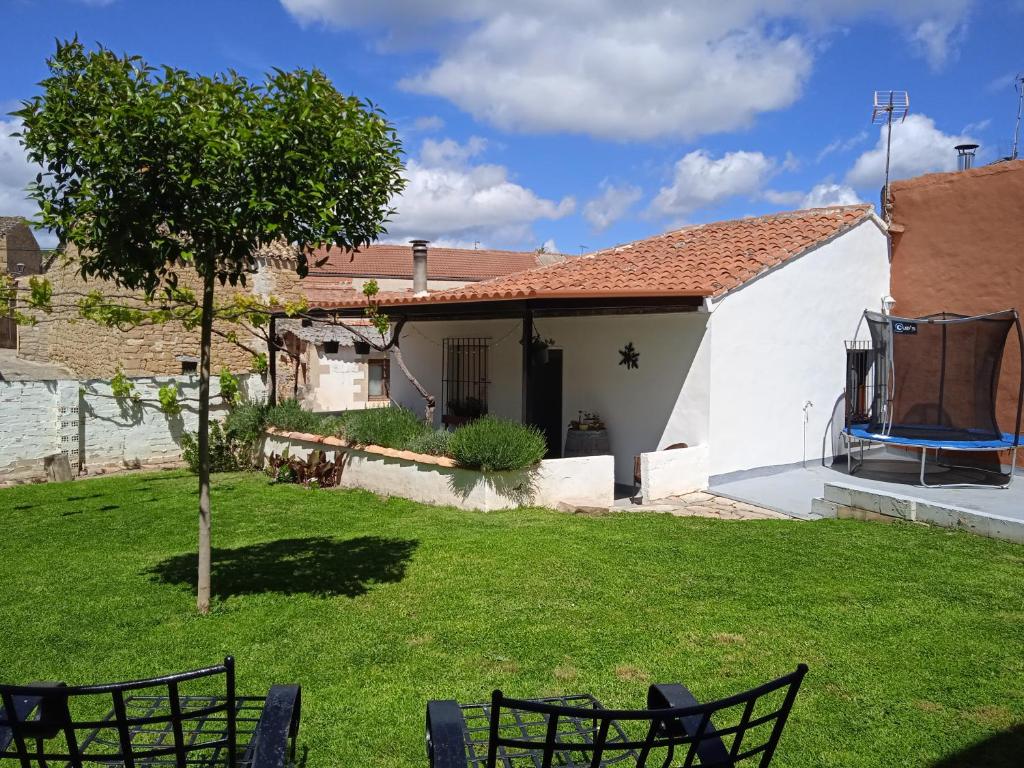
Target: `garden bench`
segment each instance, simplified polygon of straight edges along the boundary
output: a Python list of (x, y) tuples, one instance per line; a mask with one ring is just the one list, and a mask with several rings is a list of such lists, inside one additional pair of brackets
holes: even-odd
[(264, 697), (236, 696), (234, 660), (229, 655), (221, 665), (162, 677), (119, 683), (79, 686), (48, 682), (25, 685), (0, 685), (0, 767), (6, 759), (19, 762), (21, 768), (46, 768), (51, 763), (81, 768), (85, 765), (123, 766), (130, 768), (173, 766), (177, 768), (282, 768), (295, 760), (295, 746), (301, 711), (301, 693), (299, 685), (273, 685)]
[(497, 689), (488, 703), (462, 705), (452, 700), (431, 700), (427, 707), (426, 730), (427, 755), (432, 768), (545, 768), (555, 765), (574, 768), (616, 765), (730, 768), (742, 766), (769, 766), (807, 667), (801, 663), (794, 672), (740, 694), (702, 705), (682, 684), (653, 684), (648, 691), (647, 710), (610, 710), (588, 693), (528, 700), (507, 698)]

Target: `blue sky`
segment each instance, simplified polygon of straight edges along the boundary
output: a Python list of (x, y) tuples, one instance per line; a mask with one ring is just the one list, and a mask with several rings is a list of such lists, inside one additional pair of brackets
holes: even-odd
[[(319, 67), (343, 91), (375, 101), (397, 125), (405, 145), (409, 185), (390, 230), (392, 240), (424, 236), (438, 242), (528, 249), (547, 244), (569, 254), (624, 242), (686, 224), (823, 204), (878, 200), (882, 166), (878, 128), (869, 124), (871, 95), (878, 88), (909, 90), (912, 116), (894, 130), (894, 177), (955, 168), (953, 144), (970, 139), (981, 143), (981, 163), (1009, 153), (1016, 107), (1013, 76), (1023, 68), (1024, 0), (769, 1), (619, 0), (316, 0), (0, 0), (0, 106), (5, 114), (36, 89), (56, 39), (73, 36), (165, 63), (207, 73), (232, 68), (257, 79), (269, 68)], [(17, 124), (5, 117), (0, 144), (0, 214), (31, 213), (20, 190), (31, 173), (15, 140), (6, 136)]]

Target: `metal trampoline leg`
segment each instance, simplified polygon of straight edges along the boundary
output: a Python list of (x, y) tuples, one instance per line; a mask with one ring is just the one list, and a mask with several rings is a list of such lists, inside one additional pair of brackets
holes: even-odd
[(1014, 445), (1011, 455), (1011, 460), (1007, 482), (1001, 488), (1009, 488), (1014, 478), (1016, 466), (1017, 454), (1018, 446)]
[(926, 461), (927, 449), (922, 447), (920, 473), (920, 485), (924, 487), (928, 487), (925, 481), (925, 465)]

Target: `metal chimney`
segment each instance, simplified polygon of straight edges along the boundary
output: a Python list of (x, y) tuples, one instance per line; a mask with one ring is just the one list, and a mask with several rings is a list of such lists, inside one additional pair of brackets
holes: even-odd
[(958, 169), (961, 171), (971, 169), (974, 163), (975, 153), (979, 145), (974, 143), (962, 144), (954, 146), (958, 154)]
[(413, 290), (415, 295), (420, 296), (427, 295), (428, 291), (427, 286), (427, 262), (428, 250), (427, 246), (430, 241), (418, 239), (411, 241), (413, 256)]

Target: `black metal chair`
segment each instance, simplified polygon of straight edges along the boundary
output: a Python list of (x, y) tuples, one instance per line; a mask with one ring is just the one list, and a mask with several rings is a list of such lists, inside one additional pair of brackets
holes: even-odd
[(76, 768), (94, 764), (138, 768), (161, 766), (215, 768), (282, 768), (295, 760), (295, 745), (301, 712), (301, 691), (298, 685), (273, 685), (265, 697), (236, 696), (234, 661), (229, 655), (221, 665), (167, 676), (129, 682), (71, 687), (63, 683), (35, 683), (27, 685), (0, 685), (0, 766), (7, 760), (19, 761), (21, 768), (46, 768), (53, 762)]
[(807, 667), (801, 663), (794, 672), (740, 694), (701, 705), (684, 685), (651, 685), (646, 710), (609, 710), (588, 694), (528, 700), (509, 699), (496, 689), (489, 704), (460, 705), (455, 701), (430, 701), (427, 708), (426, 735), (428, 757), (432, 768), (549, 768), (553, 765), (575, 768), (617, 765), (730, 768), (770, 764)]

